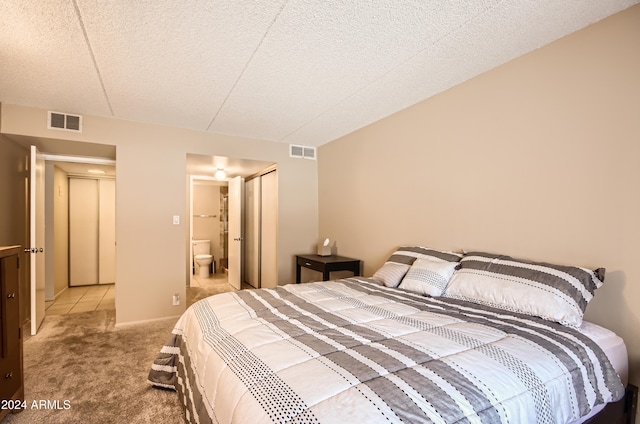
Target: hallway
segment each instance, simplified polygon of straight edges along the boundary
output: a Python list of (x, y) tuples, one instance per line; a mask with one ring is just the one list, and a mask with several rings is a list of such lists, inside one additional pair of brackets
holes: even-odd
[(65, 290), (53, 301), (45, 301), (45, 316), (62, 315), (100, 310), (109, 310), (115, 309), (115, 284), (108, 284), (106, 285), (99, 285), (70, 287)]

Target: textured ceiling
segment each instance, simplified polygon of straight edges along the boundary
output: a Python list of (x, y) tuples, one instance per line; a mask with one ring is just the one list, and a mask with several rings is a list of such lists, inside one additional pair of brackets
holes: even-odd
[(386, 0), (305, 1), (129, 0), (1, 0), (0, 5), (0, 102), (39, 107), (56, 111), (103, 116), (303, 145), (319, 146), (391, 114), (628, 7), (640, 0), (468, 0), (464, 1)]

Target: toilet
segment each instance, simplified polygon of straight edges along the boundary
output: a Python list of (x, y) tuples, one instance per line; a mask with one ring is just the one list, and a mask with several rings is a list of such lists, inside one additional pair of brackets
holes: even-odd
[(193, 248), (193, 253), (195, 266), (195, 270), (200, 278), (209, 278), (209, 268), (213, 261), (213, 255), (210, 254), (211, 245), (210, 240), (193, 240), (192, 244)]

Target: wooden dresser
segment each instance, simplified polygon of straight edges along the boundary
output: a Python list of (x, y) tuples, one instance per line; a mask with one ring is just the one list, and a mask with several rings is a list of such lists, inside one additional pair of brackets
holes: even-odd
[(0, 410), (0, 422), (13, 408), (17, 413), (20, 409), (20, 405), (24, 400), (23, 373), (23, 342), (20, 318), (19, 285), (19, 257), (21, 250), (20, 246), (11, 246), (7, 247), (0, 247), (0, 401), (4, 405)]

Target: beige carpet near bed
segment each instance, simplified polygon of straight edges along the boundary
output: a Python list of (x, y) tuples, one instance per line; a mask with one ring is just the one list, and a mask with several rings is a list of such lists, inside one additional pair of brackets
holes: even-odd
[[(26, 338), (24, 345), (25, 391), (28, 409), (18, 414), (10, 414), (1, 424), (36, 423), (183, 423), (182, 412), (175, 392), (154, 389), (146, 382), (149, 369), (160, 348), (168, 339), (176, 318), (114, 328), (115, 314), (113, 310), (46, 317), (38, 336)], [(49, 409), (32, 409), (34, 401), (49, 401)]]

